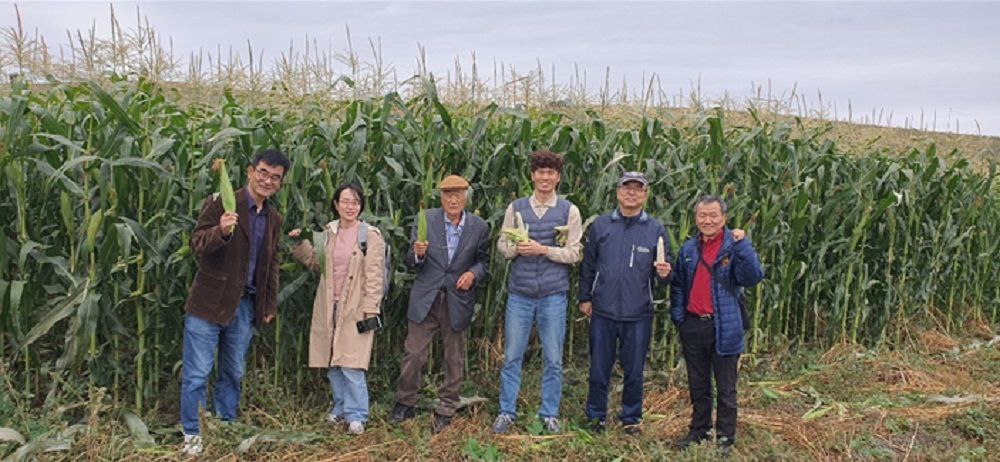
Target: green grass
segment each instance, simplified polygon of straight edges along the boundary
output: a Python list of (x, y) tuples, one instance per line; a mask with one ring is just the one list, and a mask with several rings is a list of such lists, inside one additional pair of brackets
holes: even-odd
[[(986, 460), (1000, 449), (1000, 393), (993, 376), (979, 372), (1000, 370), (998, 347), (971, 347), (977, 339), (965, 338), (958, 352), (878, 351), (849, 348), (820, 349), (799, 347), (778, 358), (758, 361), (745, 357), (742, 363), (740, 389), (741, 416), (735, 460), (859, 459), (866, 460)], [(611, 416), (606, 435), (588, 433), (582, 410), (586, 397), (586, 357), (576, 356), (566, 369), (562, 412), (565, 424), (562, 434), (547, 436), (533, 416), (539, 403), (540, 353), (535, 344), (529, 351), (519, 403), (520, 418), (512, 435), (494, 437), (488, 429), (497, 411), (497, 368), (471, 371), (463, 388), (463, 395), (488, 398), (462, 411), (450, 430), (433, 437), (430, 432), (433, 387), (426, 388), (417, 418), (395, 427), (384, 422), (391, 405), (396, 370), (386, 366), (370, 372), (371, 416), (365, 436), (353, 437), (323, 422), (328, 408), (327, 386), (320, 370), (306, 370), (307, 390), (301, 394), (268, 384), (269, 371), (253, 366), (247, 375), (239, 422), (225, 426), (207, 416), (203, 432), (208, 445), (206, 460), (232, 456), (268, 460), (310, 460), (342, 456), (354, 460), (460, 460), (714, 460), (719, 454), (708, 444), (680, 453), (670, 443), (684, 434), (690, 412), (683, 370), (647, 370), (644, 433), (637, 437), (625, 435)], [(150, 429), (155, 445), (139, 447), (120, 418), (128, 405), (111, 401), (107, 393), (91, 390), (92, 399), (54, 409), (23, 409), (28, 401), (15, 394), (1, 401), (0, 415), (31, 440), (43, 440), (76, 428), (70, 449), (45, 455), (47, 459), (176, 459), (181, 435), (176, 420), (176, 384), (171, 384), (142, 417)], [(616, 414), (620, 396), (620, 375), (612, 380), (609, 415)], [(976, 396), (972, 402), (956, 404), (934, 403), (933, 396)], [(14, 452), (14, 445), (0, 443), (0, 456)], [(440, 370), (431, 370), (428, 377), (433, 384), (440, 382)], [(900, 382), (893, 373), (910, 376), (910, 382)]]

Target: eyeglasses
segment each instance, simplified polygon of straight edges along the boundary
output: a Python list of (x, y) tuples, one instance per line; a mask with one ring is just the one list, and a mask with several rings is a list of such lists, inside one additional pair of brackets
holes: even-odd
[(338, 202), (341, 207), (346, 207), (355, 208), (360, 207), (360, 202), (355, 200), (339, 200)]
[(272, 174), (268, 171), (257, 168), (254, 172), (259, 181), (265, 182), (269, 181), (274, 184), (280, 184), (283, 179), (282, 175)]

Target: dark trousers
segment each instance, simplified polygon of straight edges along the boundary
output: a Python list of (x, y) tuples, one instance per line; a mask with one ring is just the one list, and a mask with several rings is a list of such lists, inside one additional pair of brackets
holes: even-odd
[(427, 361), (428, 350), (435, 334), (440, 334), (442, 338), (445, 375), (444, 381), (438, 390), (439, 404), (434, 412), (444, 416), (452, 416), (456, 413), (459, 403), (459, 393), (463, 378), (465, 354), (465, 330), (455, 331), (449, 323), (448, 310), (443, 293), (438, 296), (426, 318), (420, 323), (409, 321), (407, 335), (404, 346), (404, 354), (395, 398), (396, 402), (410, 406), (416, 405), (424, 368)]
[(713, 406), (711, 380), (714, 372), (717, 397), (716, 437), (726, 437), (731, 442), (735, 441), (737, 414), (737, 367), (739, 355), (719, 356), (715, 347), (715, 328), (713, 319), (702, 319), (689, 314), (679, 328), (684, 358), (687, 367), (690, 396), (693, 407), (690, 429), (691, 434), (703, 438), (712, 427), (711, 415)]
[(650, 342), (652, 323), (652, 318), (631, 322), (619, 322), (594, 314), (590, 320), (589, 343), (590, 360), (588, 400), (586, 406), (587, 419), (605, 420), (607, 412), (608, 389), (612, 368), (617, 357), (623, 370), (622, 410), (618, 420), (624, 425), (638, 424), (641, 420), (643, 400), (643, 370)]

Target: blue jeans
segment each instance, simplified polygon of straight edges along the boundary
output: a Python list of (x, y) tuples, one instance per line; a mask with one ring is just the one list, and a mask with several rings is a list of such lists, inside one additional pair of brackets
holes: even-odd
[(231, 421), (235, 419), (241, 391), (241, 382), (245, 369), (245, 357), (252, 339), (255, 306), (251, 299), (244, 298), (239, 301), (235, 318), (226, 325), (213, 323), (191, 315), (186, 315), (183, 336), (182, 380), (180, 406), (181, 421), (184, 433), (192, 435), (200, 434), (199, 421), (199, 407), (204, 408), (206, 404), (206, 385), (215, 361), (216, 350), (218, 350), (218, 368), (214, 391), (214, 410), (222, 421)]
[(527, 297), (514, 293), (510, 293), (506, 307), (505, 330), (505, 358), (501, 373), (500, 396), (500, 413), (516, 417), (517, 398), (520, 387), (523, 358), (529, 339), (533, 323), (537, 323), (540, 341), (543, 353), (544, 363), (541, 385), (541, 406), (538, 413), (539, 417), (557, 417), (561, 397), (562, 375), (562, 352), (566, 329), (567, 305), (566, 293), (562, 293), (540, 298)]
[(342, 417), (348, 422), (366, 422), (368, 417), (369, 399), (364, 370), (351, 368), (333, 367), (328, 370), (328, 377), (332, 389), (333, 407), (331, 414)]
[(622, 410), (618, 420), (624, 425), (641, 423), (643, 399), (643, 370), (650, 343), (652, 324), (652, 318), (629, 322), (617, 321), (594, 314), (590, 320), (589, 342), (590, 362), (588, 399), (586, 405), (586, 417), (592, 420), (605, 420), (607, 411), (608, 389), (612, 368), (617, 358), (623, 370)]

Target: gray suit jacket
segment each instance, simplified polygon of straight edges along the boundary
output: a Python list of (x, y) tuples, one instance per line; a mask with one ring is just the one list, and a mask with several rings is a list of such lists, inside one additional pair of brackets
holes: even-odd
[[(416, 270), (417, 274), (411, 289), (408, 307), (408, 319), (417, 323), (422, 323), (427, 316), (440, 290), (445, 289), (446, 293), (449, 319), (452, 329), (459, 331), (469, 327), (474, 313), (476, 293), (479, 287), (484, 285), (489, 259), (489, 228), (485, 221), (470, 212), (466, 212), (466, 221), (453, 260), (449, 263), (448, 258), (444, 211), (440, 208), (426, 209), (428, 249), (423, 260), (418, 262), (411, 245), (406, 256), (406, 265)], [(458, 278), (467, 271), (471, 271), (475, 276), (473, 286), (467, 291), (457, 290), (455, 286)], [(411, 243), (416, 241), (416, 225), (411, 232)]]

